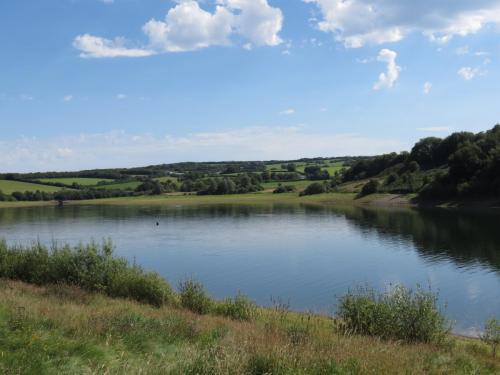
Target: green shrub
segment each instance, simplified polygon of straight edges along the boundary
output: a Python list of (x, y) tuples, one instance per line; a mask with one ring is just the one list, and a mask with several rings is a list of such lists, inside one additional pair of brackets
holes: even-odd
[(496, 351), (499, 344), (500, 346), (500, 321), (494, 318), (487, 320), (485, 327), (485, 331), (481, 337), (481, 340), (490, 345), (492, 350), (493, 356), (496, 356)]
[(254, 354), (249, 357), (246, 368), (246, 374), (253, 375), (263, 375), (279, 373), (283, 373), (283, 366), (279, 358), (273, 353), (265, 354)]
[(372, 194), (377, 193), (379, 188), (379, 182), (376, 180), (373, 179), (364, 185), (361, 191), (361, 196), (364, 196)]
[(424, 291), (419, 287), (414, 291), (401, 286), (396, 286), (392, 291), (383, 293), (377, 293), (373, 289), (360, 287), (340, 298), (337, 310), (338, 317), (342, 319), (345, 329), (351, 333), (374, 336), (386, 339), (395, 339), (411, 343), (418, 342), (433, 342), (440, 341), (450, 329), (449, 324), (437, 305), (437, 296), (429, 291)]
[(272, 192), (275, 194), (280, 194), (284, 193), (295, 192), (296, 190), (295, 186), (291, 185), (285, 185), (279, 184), (277, 188)]
[(202, 314), (206, 314), (210, 312), (212, 303), (203, 285), (195, 280), (189, 279), (184, 281), (179, 284), (179, 289), (181, 304), (183, 307), (188, 309), (195, 313)]
[(215, 309), (215, 312), (219, 315), (225, 316), (235, 320), (246, 321), (250, 320), (254, 318), (257, 312), (256, 304), (244, 295), (239, 293), (234, 299), (228, 298), (218, 304)]
[(322, 193), (328, 192), (328, 185), (324, 183), (316, 182), (307, 186), (305, 190), (299, 194), (302, 196), (320, 194), (324, 194)]
[(66, 284), (76, 286), (89, 291), (101, 292), (113, 297), (128, 298), (158, 306), (173, 301), (173, 293), (169, 284), (156, 273), (146, 272), (139, 267), (130, 265), (126, 259), (113, 257), (113, 246), (110, 241), (106, 241), (100, 246), (93, 242), (86, 245), (81, 244), (74, 247), (67, 245), (50, 249), (40, 244), (34, 244), (30, 246), (8, 246), (3, 240), (0, 244), (0, 277), (18, 280), (39, 285)]

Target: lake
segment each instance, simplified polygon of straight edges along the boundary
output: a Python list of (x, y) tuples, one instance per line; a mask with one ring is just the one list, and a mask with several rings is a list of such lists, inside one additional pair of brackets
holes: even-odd
[(45, 243), (74, 243), (111, 238), (116, 247), (116, 253), (164, 276), (174, 285), (188, 277), (194, 277), (202, 282), (216, 299), (231, 296), (241, 291), (262, 305), (270, 306), (277, 301), (290, 304), (290, 309), (326, 313), (334, 312), (336, 298), (357, 285), (367, 283), (379, 289), (389, 288), (397, 283), (412, 287), (418, 284), (439, 292), (441, 303), (448, 317), (455, 321), (454, 332), (474, 336), (490, 316), (500, 317), (500, 213), (493, 211), (475, 211), (392, 209), (348, 207), (324, 207), (297, 205), (275, 205), (253, 206), (222, 205), (195, 207), (142, 207), (80, 206), (11, 209), (0, 209), (0, 237), (11, 243), (24, 243), (38, 241)]

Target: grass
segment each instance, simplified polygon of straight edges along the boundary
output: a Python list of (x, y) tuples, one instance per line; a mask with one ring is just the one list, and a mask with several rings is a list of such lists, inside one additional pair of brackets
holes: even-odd
[(162, 177), (160, 177), (153, 179), (156, 180), (157, 180), (161, 182), (165, 182), (169, 181), (173, 182), (178, 183), (178, 179), (174, 177), (166, 176)]
[[(295, 163), (297, 172), (304, 173), (305, 166), (312, 166), (316, 165), (320, 166), (324, 170), (326, 170), (333, 176), (335, 172), (339, 171), (344, 167), (344, 162), (331, 160), (329, 161), (325, 161), (325, 163), (313, 163), (309, 164), (303, 163)], [(267, 170), (274, 172), (287, 172), (287, 170), (282, 168), (282, 164), (289, 164), (287, 163), (279, 163), (277, 164), (270, 164), (266, 165)]]
[(98, 183), (102, 181), (106, 182), (110, 182), (114, 180), (109, 179), (97, 178), (47, 178), (45, 179), (40, 179), (39, 181), (43, 183), (58, 183), (67, 185), (71, 185), (75, 183), (82, 186), (93, 186), (98, 185)]
[[(244, 194), (209, 196), (205, 196), (174, 194), (168, 194), (156, 196), (148, 196), (128, 197), (75, 201), (67, 204), (73, 205), (86, 206), (95, 205), (122, 206), (178, 206), (236, 204), (241, 205), (293, 204), (332, 205), (356, 205), (375, 204), (379, 201), (383, 204), (391, 204), (390, 199), (391, 195), (383, 194), (375, 194), (358, 199), (356, 193), (331, 193), (300, 197), (298, 193), (273, 194), (272, 191), (264, 192)], [(0, 208), (34, 207), (43, 206), (54, 205), (54, 202), (0, 202)], [(405, 202), (401, 202), (397, 204), (402, 204)]]
[(212, 375), (241, 374), (318, 374), (353, 375), (376, 374), (498, 374), (500, 370), (500, 359), (492, 357), (487, 346), (476, 340), (448, 336), (444, 344), (405, 344), (395, 341), (385, 341), (369, 336), (345, 335), (339, 332), (333, 318), (289, 312), (285, 308), (259, 309), (254, 321), (241, 321), (213, 315), (200, 315), (169, 305), (158, 308), (128, 300), (110, 298), (98, 293), (89, 293), (78, 288), (61, 285), (37, 287), (19, 282), (0, 280), (0, 373), (7, 374), (125, 374), (208, 374)]
[(127, 181), (129, 182), (125, 182), (113, 184), (103, 185), (98, 188), (112, 190), (119, 190), (117, 189), (126, 190), (135, 190), (138, 186), (142, 184), (142, 182), (138, 181)]
[(57, 192), (61, 190), (61, 188), (52, 186), (37, 184), (16, 181), (8, 180), (0, 180), (0, 190), (5, 194), (11, 194), (14, 192), (23, 192), (30, 191), (35, 192), (38, 190), (42, 192)]
[(295, 186), (298, 191), (302, 190), (315, 181), (305, 180), (301, 180), (297, 181), (285, 181), (277, 182), (279, 181), (266, 182), (261, 184), (266, 190), (271, 189), (276, 189), (280, 184), (284, 186)]

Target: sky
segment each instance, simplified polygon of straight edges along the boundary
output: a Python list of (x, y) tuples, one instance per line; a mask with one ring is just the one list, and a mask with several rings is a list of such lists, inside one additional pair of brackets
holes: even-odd
[(410, 149), (415, 140), (429, 136), (443, 137), (455, 131), (484, 131), (500, 121), (500, 0), (226, 0), (2, 0), (0, 4), (0, 172), (56, 171), (116, 167), (128, 167), (185, 161), (254, 160), (287, 159), (322, 156), (369, 155)]

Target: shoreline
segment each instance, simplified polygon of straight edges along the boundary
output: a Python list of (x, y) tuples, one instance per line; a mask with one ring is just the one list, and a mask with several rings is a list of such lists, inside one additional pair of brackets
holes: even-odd
[[(267, 192), (254, 193), (227, 195), (209, 195), (203, 196), (188, 194), (184, 195), (176, 194), (167, 194), (155, 196), (146, 196), (111, 198), (65, 202), (63, 206), (166, 206), (235, 204), (243, 205), (280, 204), (302, 204), (332, 206), (344, 205), (378, 207), (433, 208), (440, 208), (457, 209), (461, 208), (474, 209), (500, 209), (500, 199), (433, 201), (416, 202), (414, 194), (394, 194), (378, 193), (359, 198), (356, 193), (345, 192), (329, 193), (306, 196), (300, 196), (295, 193), (274, 194)], [(7, 208), (20, 208), (53, 207), (59, 204), (55, 201), (20, 201), (16, 202), (0, 202), (0, 209)]]

